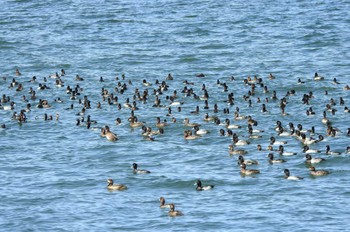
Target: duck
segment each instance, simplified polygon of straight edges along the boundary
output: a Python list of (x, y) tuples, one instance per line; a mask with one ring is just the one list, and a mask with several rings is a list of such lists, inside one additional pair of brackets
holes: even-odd
[(175, 206), (174, 204), (170, 204), (169, 209), (170, 207), (170, 212), (169, 210), (168, 214), (170, 217), (182, 216), (184, 215), (181, 211), (175, 210)]
[(144, 126), (144, 123), (142, 122), (138, 122), (136, 117), (132, 117), (129, 123), (130, 127), (135, 128)]
[(287, 162), (283, 159), (274, 159), (274, 157), (273, 153), (269, 153), (268, 156), (270, 164), (271, 163), (282, 163)]
[(306, 159), (306, 163), (308, 163), (313, 164), (322, 162), (327, 161), (323, 158), (314, 158), (309, 154), (307, 154), (305, 155)]
[(196, 135), (192, 135), (192, 132), (190, 130), (186, 130), (185, 132), (184, 130), (184, 139), (188, 140), (192, 140), (200, 138), (202, 136)]
[(15, 75), (18, 76), (22, 75), (20, 71), (18, 70), (20, 69), (16, 69), (15, 71)]
[(323, 117), (321, 121), (323, 124), (329, 124), (330, 122), (328, 118), (326, 116), (326, 111), (323, 111)]
[(184, 125), (188, 127), (198, 127), (202, 125), (198, 123), (189, 123), (189, 118), (185, 118), (184, 121)]
[(156, 127), (161, 128), (169, 125), (167, 124), (169, 123), (163, 122), (161, 122), (160, 117), (157, 117), (156, 120)]
[(199, 105), (198, 107), (197, 105), (195, 110), (190, 112), (192, 114), (199, 114)]
[(242, 163), (241, 166), (241, 171), (240, 169), (241, 174), (248, 175), (259, 174), (260, 172), (259, 170), (253, 169), (246, 169), (246, 164)]
[(239, 140), (238, 136), (235, 134), (234, 133), (232, 137), (234, 145), (238, 146), (242, 146), (249, 145), (250, 143), (250, 141), (243, 140)]
[(291, 136), (293, 132), (292, 130), (292, 132), (288, 132), (288, 131), (284, 129), (280, 126), (278, 132), (278, 136)]
[(165, 198), (164, 197), (160, 197), (159, 202), (160, 200), (160, 208), (170, 208), (170, 205), (172, 204), (165, 204)]
[(307, 154), (320, 153), (320, 150), (314, 149), (310, 149), (309, 146), (305, 145), (303, 148), (303, 152)]
[(151, 173), (150, 171), (146, 170), (138, 169), (138, 164), (134, 163), (132, 165), (134, 175), (135, 174), (147, 174)]
[(330, 145), (326, 145), (326, 154), (329, 155), (341, 155), (341, 153), (340, 152), (332, 151), (330, 149)]
[(307, 138), (305, 134), (303, 132), (300, 136), (300, 141), (305, 145), (310, 145), (318, 142), (318, 140), (314, 139), (310, 137), (311, 138)]
[(114, 184), (113, 179), (107, 179), (107, 184), (108, 182), (107, 189), (112, 191), (115, 190), (120, 190), (118, 191), (126, 190), (127, 188), (127, 186), (122, 184)]
[(196, 190), (199, 191), (203, 191), (210, 190), (214, 188), (214, 185), (209, 185), (203, 186), (201, 180), (198, 179), (195, 184), (196, 186)]
[(275, 137), (271, 136), (273, 137), (270, 137), (270, 145), (283, 145), (288, 143), (285, 141), (276, 141)]
[(194, 126), (194, 131), (196, 135), (204, 135), (209, 133), (211, 132), (205, 129), (200, 129), (199, 126)]
[(107, 138), (107, 140), (111, 141), (115, 141), (119, 139), (117, 136), (117, 135), (110, 131), (109, 125), (108, 127), (106, 124), (105, 128), (101, 128), (103, 129), (103, 133), (101, 134), (102, 136)]
[(319, 76), (317, 72), (314, 74), (314, 79), (315, 81), (324, 80), (324, 77), (323, 76)]
[(305, 82), (306, 81), (302, 81), (301, 78), (298, 78), (298, 80), (297, 84), (304, 84)]
[(259, 162), (255, 160), (245, 159), (244, 159), (242, 155), (239, 155), (238, 160), (238, 164), (241, 165), (243, 163), (247, 165), (258, 165), (259, 163)]
[(279, 147), (279, 154), (286, 156), (290, 156), (298, 154), (294, 152), (288, 152), (284, 151), (284, 147), (285, 146), (281, 145)]
[(230, 120), (229, 119), (225, 119), (225, 127), (228, 129), (238, 129), (242, 127), (239, 125), (230, 124)]
[(143, 80), (143, 85), (147, 87), (152, 85), (149, 81), (148, 83), (146, 79)]
[(284, 178), (288, 180), (299, 180), (303, 179), (303, 177), (295, 176), (291, 176), (290, 173), (289, 169), (284, 169), (284, 174), (285, 174)]
[(203, 120), (208, 122), (211, 121), (215, 121), (215, 120), (219, 118), (216, 116), (210, 116), (208, 115), (210, 114), (206, 113)]
[(333, 78), (333, 84), (340, 84), (340, 82), (335, 78)]
[(258, 122), (252, 118), (253, 117), (249, 115), (248, 117), (247, 115), (247, 122), (248, 124), (253, 126), (257, 126)]
[(311, 175), (316, 176), (322, 176), (330, 174), (330, 172), (326, 170), (316, 170), (314, 166), (310, 166), (312, 167), (309, 167), (310, 173)]
[(244, 155), (248, 153), (246, 150), (240, 149), (234, 149), (234, 145), (232, 144), (228, 146), (229, 150), (229, 154), (232, 155)]
[(247, 118), (247, 116), (242, 115), (241, 116), (237, 110), (234, 114), (234, 119), (237, 120), (243, 120)]
[(268, 80), (272, 80), (276, 78), (275, 77), (271, 72), (268, 77), (270, 79)]

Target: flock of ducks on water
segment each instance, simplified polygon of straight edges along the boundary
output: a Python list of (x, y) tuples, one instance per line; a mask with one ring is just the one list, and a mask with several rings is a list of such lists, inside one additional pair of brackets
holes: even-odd
[[(64, 103), (64, 98), (42, 99), (50, 95), (38, 94), (53, 88), (64, 88), (69, 97), (71, 104), (65, 110), (74, 110), (77, 104), (82, 109), (77, 113), (76, 126), (81, 126), (90, 129), (100, 130), (100, 136), (110, 141), (116, 141), (120, 138), (116, 133), (112, 132), (110, 126), (98, 127), (91, 126), (98, 123), (87, 113), (93, 106), (101, 110), (105, 104), (113, 106), (118, 110), (125, 108), (130, 110), (130, 117), (126, 119), (115, 118), (115, 126), (121, 125), (126, 120), (131, 128), (140, 128), (144, 140), (155, 141), (157, 136), (165, 134), (172, 124), (178, 123), (178, 119), (173, 112), (174, 108), (180, 115), (184, 104), (180, 99), (191, 98), (203, 106), (198, 105), (183, 119), (184, 132), (182, 137), (186, 140), (197, 140), (213, 132), (202, 127), (203, 123), (211, 123), (219, 126), (218, 135), (232, 138), (228, 151), (231, 156), (238, 155), (238, 162), (241, 175), (256, 175), (261, 172), (257, 169), (250, 169), (246, 166), (259, 165), (258, 161), (243, 158), (248, 153), (246, 149), (240, 148), (253, 143), (255, 139), (261, 138), (264, 131), (257, 129), (258, 121), (251, 115), (243, 115), (235, 103), (241, 99), (250, 109), (255, 101), (261, 105), (261, 114), (269, 114), (269, 103), (274, 101), (280, 110), (280, 118), (288, 116), (288, 103), (289, 98), (298, 94), (294, 89), (290, 89), (283, 93), (272, 92), (263, 79), (256, 76), (237, 80), (233, 76), (229, 78), (228, 83), (217, 80), (217, 88), (227, 96), (223, 100), (225, 107), (221, 110), (218, 103), (212, 104), (210, 96), (214, 87), (201, 84), (200, 93), (195, 91), (195, 82), (184, 80), (182, 89), (176, 89), (169, 93), (170, 86), (168, 84), (174, 80), (173, 76), (169, 73), (163, 82), (156, 80), (154, 84), (144, 79), (131, 91), (133, 84), (131, 80), (127, 81), (124, 74), (121, 79), (116, 77), (117, 85), (113, 92), (103, 87), (101, 89), (101, 101), (91, 102), (88, 95), (82, 96), (84, 89), (77, 83), (74, 88), (65, 84), (66, 75), (65, 70), (43, 78), (43, 82), (39, 82), (37, 77), (27, 78), (16, 68), (14, 78), (2, 77), (1, 81), (6, 83), (10, 80), (8, 88), (16, 94), (12, 96), (2, 94), (0, 105), (0, 110), (12, 111), (11, 120), (15, 120), (21, 125), (30, 121), (26, 116), (33, 110), (31, 105), (35, 105), (37, 109), (51, 108), (51, 102)], [(266, 150), (258, 143), (256, 151), (267, 151), (267, 161), (272, 164), (285, 163), (283, 156), (294, 156), (298, 152), (289, 152), (284, 149), (288, 142), (277, 139), (285, 136), (294, 137), (303, 147), (302, 151), (305, 155), (306, 163), (312, 176), (323, 176), (331, 173), (326, 170), (317, 170), (315, 166), (327, 159), (311, 156), (323, 151), (310, 148), (315, 144), (325, 141), (325, 137), (350, 136), (350, 127), (346, 133), (333, 126), (331, 119), (327, 117), (327, 114), (335, 115), (341, 105), (345, 114), (350, 113), (346, 105), (349, 99), (340, 97), (339, 102), (331, 96), (322, 112), (315, 112), (313, 108), (317, 101), (312, 91), (310, 91), (299, 98), (301, 104), (309, 106), (305, 113), (306, 117), (312, 117), (322, 114), (322, 117), (315, 118), (315, 123), (323, 123), (325, 130), (320, 133), (315, 133), (315, 126), (306, 131), (300, 123), (296, 127), (291, 121), (286, 127), (281, 121), (277, 121), (275, 127), (276, 136), (271, 136), (269, 145)], [(140, 110), (137, 103), (148, 104), (153, 100), (151, 106), (157, 109), (162, 108), (167, 109), (166, 119), (162, 120), (161, 115), (155, 118), (155, 124), (138, 120), (141, 113), (135, 114)], [(175, 210), (175, 204), (165, 204), (165, 198), (160, 196), (160, 208), (169, 208), (169, 216), (183, 216), (182, 212)], [(230, 92), (231, 81), (235, 85), (240, 83), (248, 91), (242, 96), (236, 96), (234, 92)], [(108, 179), (107, 189), (112, 191), (117, 190), (126, 190), (128, 186), (121, 184), (115, 184), (112, 179)], [(350, 154), (350, 146), (345, 147), (345, 152), (333, 151), (328, 143), (325, 147), (325, 154), (332, 155)], [(196, 191), (213, 190), (214, 185), (203, 186), (200, 180), (196, 180)], [(284, 169), (284, 178), (290, 180), (300, 180), (304, 177), (293, 176), (289, 169)], [(343, 86), (342, 91), (350, 91), (348, 83), (341, 84), (335, 77), (331, 82), (336, 86)], [(139, 169), (137, 164), (133, 163), (132, 167), (135, 174), (149, 174), (151, 171)], [(54, 120), (59, 120), (61, 114), (51, 115), (45, 113), (43, 117), (45, 121)], [(190, 122), (190, 116), (203, 114), (203, 122)], [(17, 106), (18, 99), (13, 99), (21, 93), (26, 91), (19, 100), (26, 106), (20, 110)], [(247, 140), (234, 131), (243, 128), (247, 129)], [(123, 104), (118, 97), (131, 92), (132, 102), (129, 96)], [(326, 80), (316, 72), (313, 78), (315, 83)], [(195, 75), (196, 82), (204, 81), (206, 76), (202, 73)], [(76, 74), (74, 82), (81, 83), (86, 79)], [(221, 112), (228, 117), (224, 120), (217, 115)], [(267, 78), (267, 82), (277, 78), (271, 74)], [(301, 85), (306, 83), (299, 78), (296, 84)], [(256, 97), (257, 93), (266, 95), (266, 98)], [(5, 130), (7, 126), (2, 122), (1, 129)], [(54, 80), (53, 87), (49, 82), (50, 78)], [(283, 157), (275, 158), (274, 152)], [(100, 77), (99, 82), (104, 83), (104, 78)], [(244, 123), (235, 124), (231, 121), (242, 122)], [(330, 94), (325, 89), (325, 95)], [(152, 129), (152, 124), (158, 129)], [(25, 86), (28, 81), (30, 87)]]

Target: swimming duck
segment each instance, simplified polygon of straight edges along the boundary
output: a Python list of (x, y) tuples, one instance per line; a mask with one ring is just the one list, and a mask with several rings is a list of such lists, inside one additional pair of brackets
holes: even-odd
[(309, 146), (305, 145), (303, 148), (303, 152), (307, 154), (318, 153), (320, 153), (320, 150), (314, 149), (310, 149)]
[(200, 129), (199, 126), (194, 126), (194, 131), (196, 135), (204, 135), (209, 133), (211, 132), (205, 129)]
[(340, 81), (339, 83), (335, 77), (333, 80), (333, 84), (340, 84)]
[(330, 174), (330, 172), (326, 170), (316, 170), (314, 166), (312, 166), (308, 169), (310, 170), (310, 174), (314, 176), (322, 176)]
[(323, 117), (321, 121), (323, 124), (328, 124), (330, 122), (328, 118), (326, 116), (326, 111), (323, 111)]
[(306, 159), (306, 163), (314, 164), (315, 163), (319, 163), (325, 161), (325, 159), (323, 158), (314, 158), (310, 156), (312, 155), (308, 154), (307, 154), (305, 155)]
[(192, 140), (200, 138), (202, 136), (196, 135), (192, 135), (192, 132), (190, 130), (186, 130), (185, 132), (184, 130), (184, 139), (188, 140)]
[(242, 140), (238, 139), (238, 136), (235, 136), (235, 133), (233, 136), (233, 141), (234, 145), (238, 146), (242, 146), (249, 145), (250, 143), (250, 141)]
[(292, 176), (290, 175), (290, 171), (288, 169), (284, 169), (285, 177), (285, 179), (292, 180), (300, 180), (304, 178), (302, 177), (296, 176)]
[(324, 80), (324, 77), (318, 75), (317, 71), (314, 76), (314, 80), (319, 81), (320, 80)]
[(129, 122), (130, 127), (134, 128), (141, 127), (145, 124), (142, 122), (138, 122), (136, 117), (132, 117), (130, 123)]
[(230, 120), (229, 119), (225, 119), (225, 127), (228, 129), (238, 129), (242, 127), (239, 125), (230, 124)]
[(247, 165), (258, 165), (259, 163), (259, 162), (255, 160), (246, 159), (245, 160), (241, 154), (238, 158), (238, 164), (241, 165), (243, 163)]
[(15, 71), (15, 75), (18, 76), (22, 75), (20, 71), (18, 70), (20, 69), (16, 69)]
[(149, 81), (148, 83), (146, 79), (143, 80), (143, 85), (147, 87), (152, 85)]
[(161, 128), (169, 125), (167, 124), (169, 123), (163, 122), (161, 122), (160, 117), (157, 117), (156, 120), (156, 127)]
[(295, 155), (297, 154), (294, 152), (288, 152), (284, 151), (284, 147), (285, 146), (281, 145), (279, 147), (279, 154), (286, 156), (290, 156)]
[(269, 162), (272, 163), (282, 163), (287, 162), (283, 159), (274, 159), (274, 155), (271, 153), (268, 154)]
[(120, 191), (128, 189), (126, 188), (128, 187), (122, 184), (112, 184), (114, 183), (113, 180), (114, 179), (107, 179), (107, 184), (108, 182), (107, 189), (110, 190), (120, 190)]
[(172, 204), (165, 204), (165, 198), (164, 197), (160, 197), (159, 202), (160, 200), (160, 208), (170, 208), (170, 205)]
[(197, 186), (196, 189), (197, 191), (201, 191), (210, 190), (214, 188), (214, 185), (212, 185), (202, 186), (202, 182), (198, 179), (195, 184)]
[(257, 124), (258, 124), (256, 120), (254, 120), (250, 115), (248, 116), (247, 117), (247, 123), (253, 126), (257, 126)]
[(219, 118), (216, 116), (209, 116), (209, 115), (207, 112), (204, 117), (204, 121), (208, 121), (207, 122), (216, 120), (217, 119)]
[(132, 164), (133, 172), (135, 174), (147, 174), (151, 173), (150, 171), (146, 170), (138, 169), (138, 165), (135, 163)]
[(300, 79), (302, 78), (299, 78), (297, 84), (304, 84), (305, 82)]
[(275, 137), (271, 136), (273, 137), (270, 137), (270, 145), (283, 145), (288, 143), (285, 141), (276, 141)]
[(196, 123), (189, 123), (189, 118), (185, 118), (184, 121), (184, 125), (188, 127), (197, 127), (202, 126), (200, 124)]
[(103, 133), (101, 133), (102, 136), (107, 138), (107, 140), (111, 141), (115, 141), (119, 139), (117, 136), (117, 135), (110, 131), (109, 125), (108, 127), (106, 124), (105, 128), (101, 128), (103, 129)]
[(318, 140), (310, 138), (307, 138), (305, 134), (303, 133), (301, 134), (300, 135), (300, 141), (305, 145), (310, 145), (314, 143), (317, 143), (318, 141)]
[(174, 204), (170, 204), (170, 212), (169, 210), (168, 215), (171, 217), (182, 216), (184, 215), (181, 211), (175, 210), (175, 206)]
[(326, 145), (326, 154), (329, 155), (341, 155), (341, 153), (339, 152), (331, 151), (330, 149), (330, 145)]
[(241, 171), (240, 169), (241, 174), (248, 175), (259, 174), (260, 172), (259, 170), (253, 169), (246, 169), (246, 164), (242, 163), (241, 166)]
[(246, 116), (242, 115), (241, 116), (237, 110), (235, 113), (234, 111), (234, 119), (237, 120), (242, 120), (248, 118)]
[(85, 78), (81, 77), (77, 74), (75, 80), (78, 81), (83, 81), (84, 79)]
[(228, 146), (229, 150), (229, 154), (232, 155), (244, 155), (248, 153), (246, 150), (240, 149), (234, 149), (234, 144), (233, 146), (232, 144)]
[(197, 105), (195, 110), (190, 112), (192, 114), (199, 114), (199, 105), (198, 107)]

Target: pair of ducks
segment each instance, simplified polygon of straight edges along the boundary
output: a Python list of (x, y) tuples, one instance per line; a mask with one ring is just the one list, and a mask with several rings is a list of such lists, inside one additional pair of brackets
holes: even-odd
[[(110, 179), (107, 179), (108, 186), (107, 184), (107, 189), (111, 191), (115, 190), (122, 191), (127, 189), (127, 186), (123, 184), (114, 184), (114, 183), (113, 179), (109, 178)], [(151, 173), (150, 171), (146, 170), (138, 169), (138, 164), (134, 163), (132, 165), (133, 173), (136, 174), (147, 174)]]
[[(181, 211), (175, 210), (175, 205), (173, 203), (167, 204), (165, 203), (165, 199), (164, 197), (160, 197), (159, 202), (160, 200), (160, 208), (169, 208), (168, 216), (173, 217), (179, 216), (183, 216), (184, 215)], [(197, 180), (195, 184), (196, 186), (197, 184), (196, 190), (199, 191), (209, 190), (215, 187), (213, 186), (215, 185), (211, 185), (203, 186), (201, 181), (199, 180)]]
[[(315, 170), (317, 169), (313, 166), (311, 166), (309, 167), (310, 173), (313, 176), (324, 176), (330, 174), (330, 172), (326, 170)], [(297, 176), (292, 176), (290, 175), (290, 171), (287, 169), (284, 170), (285, 176), (285, 178), (289, 180), (299, 180), (303, 179), (303, 177)]]
[(175, 205), (173, 203), (167, 204), (165, 203), (165, 199), (164, 197), (160, 197), (159, 202), (160, 200), (160, 208), (170, 208), (169, 212), (168, 213), (169, 216), (171, 217), (182, 216), (184, 215), (181, 211), (175, 210)]

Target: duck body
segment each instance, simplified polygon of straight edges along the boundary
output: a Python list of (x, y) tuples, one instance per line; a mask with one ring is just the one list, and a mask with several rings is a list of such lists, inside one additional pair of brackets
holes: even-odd
[(302, 177), (296, 176), (292, 176), (290, 175), (290, 171), (287, 169), (284, 170), (285, 175), (285, 179), (290, 180), (300, 180), (304, 178)]
[(245, 160), (241, 154), (238, 158), (238, 164), (241, 165), (243, 163), (247, 165), (258, 165), (259, 163), (259, 162), (255, 160), (246, 159)]
[(315, 158), (311, 157), (311, 155), (309, 154), (307, 154), (305, 155), (306, 159), (306, 163), (308, 163), (313, 164), (322, 162), (327, 161), (323, 158)]
[(259, 174), (260, 172), (259, 170), (253, 169), (246, 169), (246, 164), (242, 163), (244, 164), (241, 164), (241, 171), (240, 169), (241, 174), (246, 175), (250, 175)]
[(269, 162), (272, 163), (282, 163), (287, 162), (283, 159), (274, 159), (274, 155), (271, 153), (268, 154)]
[(127, 186), (122, 184), (114, 184), (113, 179), (107, 179), (107, 184), (108, 182), (107, 189), (109, 190), (113, 190), (111, 191), (115, 190), (122, 191), (127, 189)]
[(175, 210), (175, 208), (174, 204), (170, 204), (170, 212), (169, 210), (168, 215), (171, 217), (182, 216), (184, 215), (181, 211)]
[(314, 166), (312, 166), (308, 169), (310, 170), (310, 174), (313, 176), (322, 176), (330, 174), (330, 172), (326, 170), (316, 170)]
[(165, 202), (165, 198), (164, 197), (160, 197), (159, 202), (160, 200), (160, 208), (170, 208), (170, 205), (172, 204), (166, 204)]
[(147, 174), (151, 173), (150, 171), (146, 170), (138, 169), (138, 165), (135, 163), (134, 162), (132, 166), (133, 170), (133, 173), (136, 174)]
[(210, 190), (214, 188), (214, 185), (209, 185), (203, 186), (201, 181), (199, 180), (197, 180), (195, 184), (197, 186), (196, 189), (198, 191), (203, 191)]

